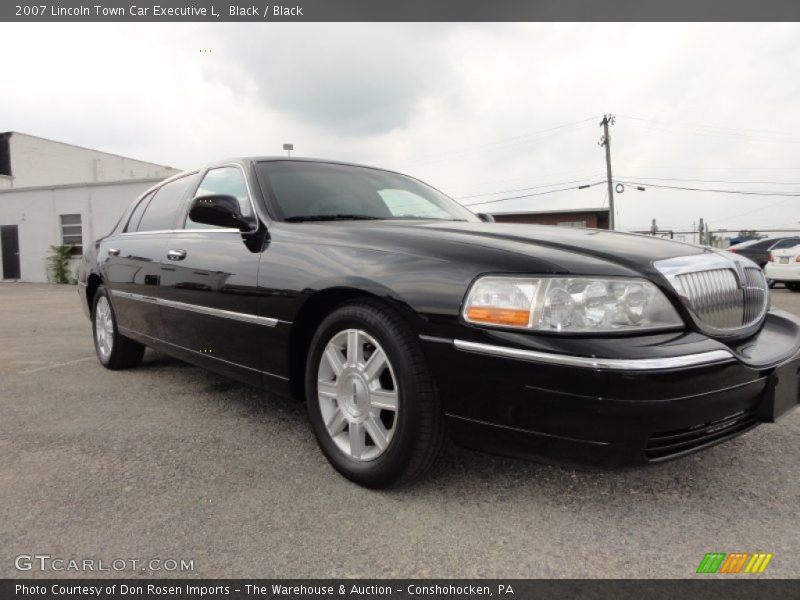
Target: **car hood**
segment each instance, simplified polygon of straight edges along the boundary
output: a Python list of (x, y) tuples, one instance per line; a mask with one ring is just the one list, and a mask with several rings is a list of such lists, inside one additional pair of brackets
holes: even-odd
[(416, 230), (431, 231), (472, 244), (490, 246), (512, 244), (542, 246), (561, 249), (588, 255), (638, 265), (648, 264), (663, 259), (702, 253), (707, 250), (698, 246), (651, 236), (595, 229), (563, 227), (543, 225), (496, 223), (449, 222), (444, 223), (425, 222), (411, 227)]
[(614, 232), (604, 230), (537, 225), (475, 222), (397, 220), (393, 221), (345, 221), (293, 224), (284, 230), (291, 235), (302, 233), (304, 240), (312, 239), (317, 243), (343, 245), (444, 260), (453, 263), (469, 263), (480, 271), (530, 271), (552, 273), (601, 274), (625, 276), (635, 274), (655, 275), (653, 263), (664, 259), (712, 252), (702, 247), (643, 235)]

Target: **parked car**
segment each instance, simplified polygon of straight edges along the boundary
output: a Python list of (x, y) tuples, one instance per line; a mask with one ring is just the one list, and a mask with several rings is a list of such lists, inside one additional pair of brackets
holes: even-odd
[(145, 346), (275, 393), (303, 399), (320, 449), (339, 472), (362, 485), (378, 487), (419, 476), (433, 463), (446, 440), (495, 452), (610, 465), (657, 463), (716, 444), (778, 417), (798, 404), (800, 319), (769, 307), (769, 291), (761, 268), (743, 256), (651, 237), (597, 230), (495, 223), (470, 211), (428, 185), (398, 173), (342, 163), (279, 158), (245, 158), (182, 173), (150, 189), (132, 204), (113, 231), (87, 249), (79, 274), (81, 303), (91, 319), (98, 361), (110, 370), (132, 367), (141, 361)]
[(791, 248), (781, 249), (771, 251), (765, 269), (765, 273), (769, 281), (777, 283), (783, 283), (790, 290), (794, 292), (800, 292), (800, 244)]
[(767, 238), (752, 240), (729, 247), (728, 251), (748, 258), (763, 268), (767, 265), (769, 253), (774, 250), (790, 248), (800, 244), (800, 237), (796, 236), (787, 236), (789, 237)]

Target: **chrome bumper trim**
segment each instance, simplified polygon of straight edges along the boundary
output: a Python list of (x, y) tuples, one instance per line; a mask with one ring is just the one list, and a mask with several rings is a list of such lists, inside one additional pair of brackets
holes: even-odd
[(726, 350), (718, 350), (672, 357), (628, 359), (585, 357), (558, 354), (471, 342), (455, 339), (453, 343), (456, 349), (467, 352), (526, 361), (599, 370), (630, 371), (644, 371), (688, 368), (728, 362), (735, 360), (734, 356)]
[(162, 299), (134, 293), (112, 290), (112, 296), (143, 302), (158, 304), (158, 305), (217, 317), (235, 320), (271, 327), (276, 327), (280, 320), (261, 316), (219, 309), (198, 305)]

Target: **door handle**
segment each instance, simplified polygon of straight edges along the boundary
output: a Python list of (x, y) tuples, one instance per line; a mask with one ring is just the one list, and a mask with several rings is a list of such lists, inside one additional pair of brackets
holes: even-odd
[(168, 250), (167, 255), (168, 260), (175, 261), (183, 260), (186, 257), (187, 253), (185, 250), (180, 249), (178, 250)]
[(115, 248), (109, 248), (107, 252), (108, 255), (111, 256), (117, 256), (120, 254), (120, 250)]

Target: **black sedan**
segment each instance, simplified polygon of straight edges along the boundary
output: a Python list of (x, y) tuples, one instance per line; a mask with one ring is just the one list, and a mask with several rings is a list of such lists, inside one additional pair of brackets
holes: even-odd
[(394, 172), (340, 163), (279, 158), (250, 158), (225, 162), (175, 176), (137, 198), (112, 232), (87, 251), (79, 276), (81, 301), (92, 322), (98, 360), (110, 370), (138, 365), (146, 346), (270, 391), (304, 399), (318, 444), (332, 465), (349, 479), (373, 488), (416, 477), (430, 467), (448, 438), (472, 447), (518, 455), (612, 465), (651, 463), (677, 457), (722, 441), (780, 416), (798, 404), (800, 320), (769, 307), (769, 289), (759, 266), (735, 254), (648, 237), (597, 230), (490, 223), (418, 180)]

